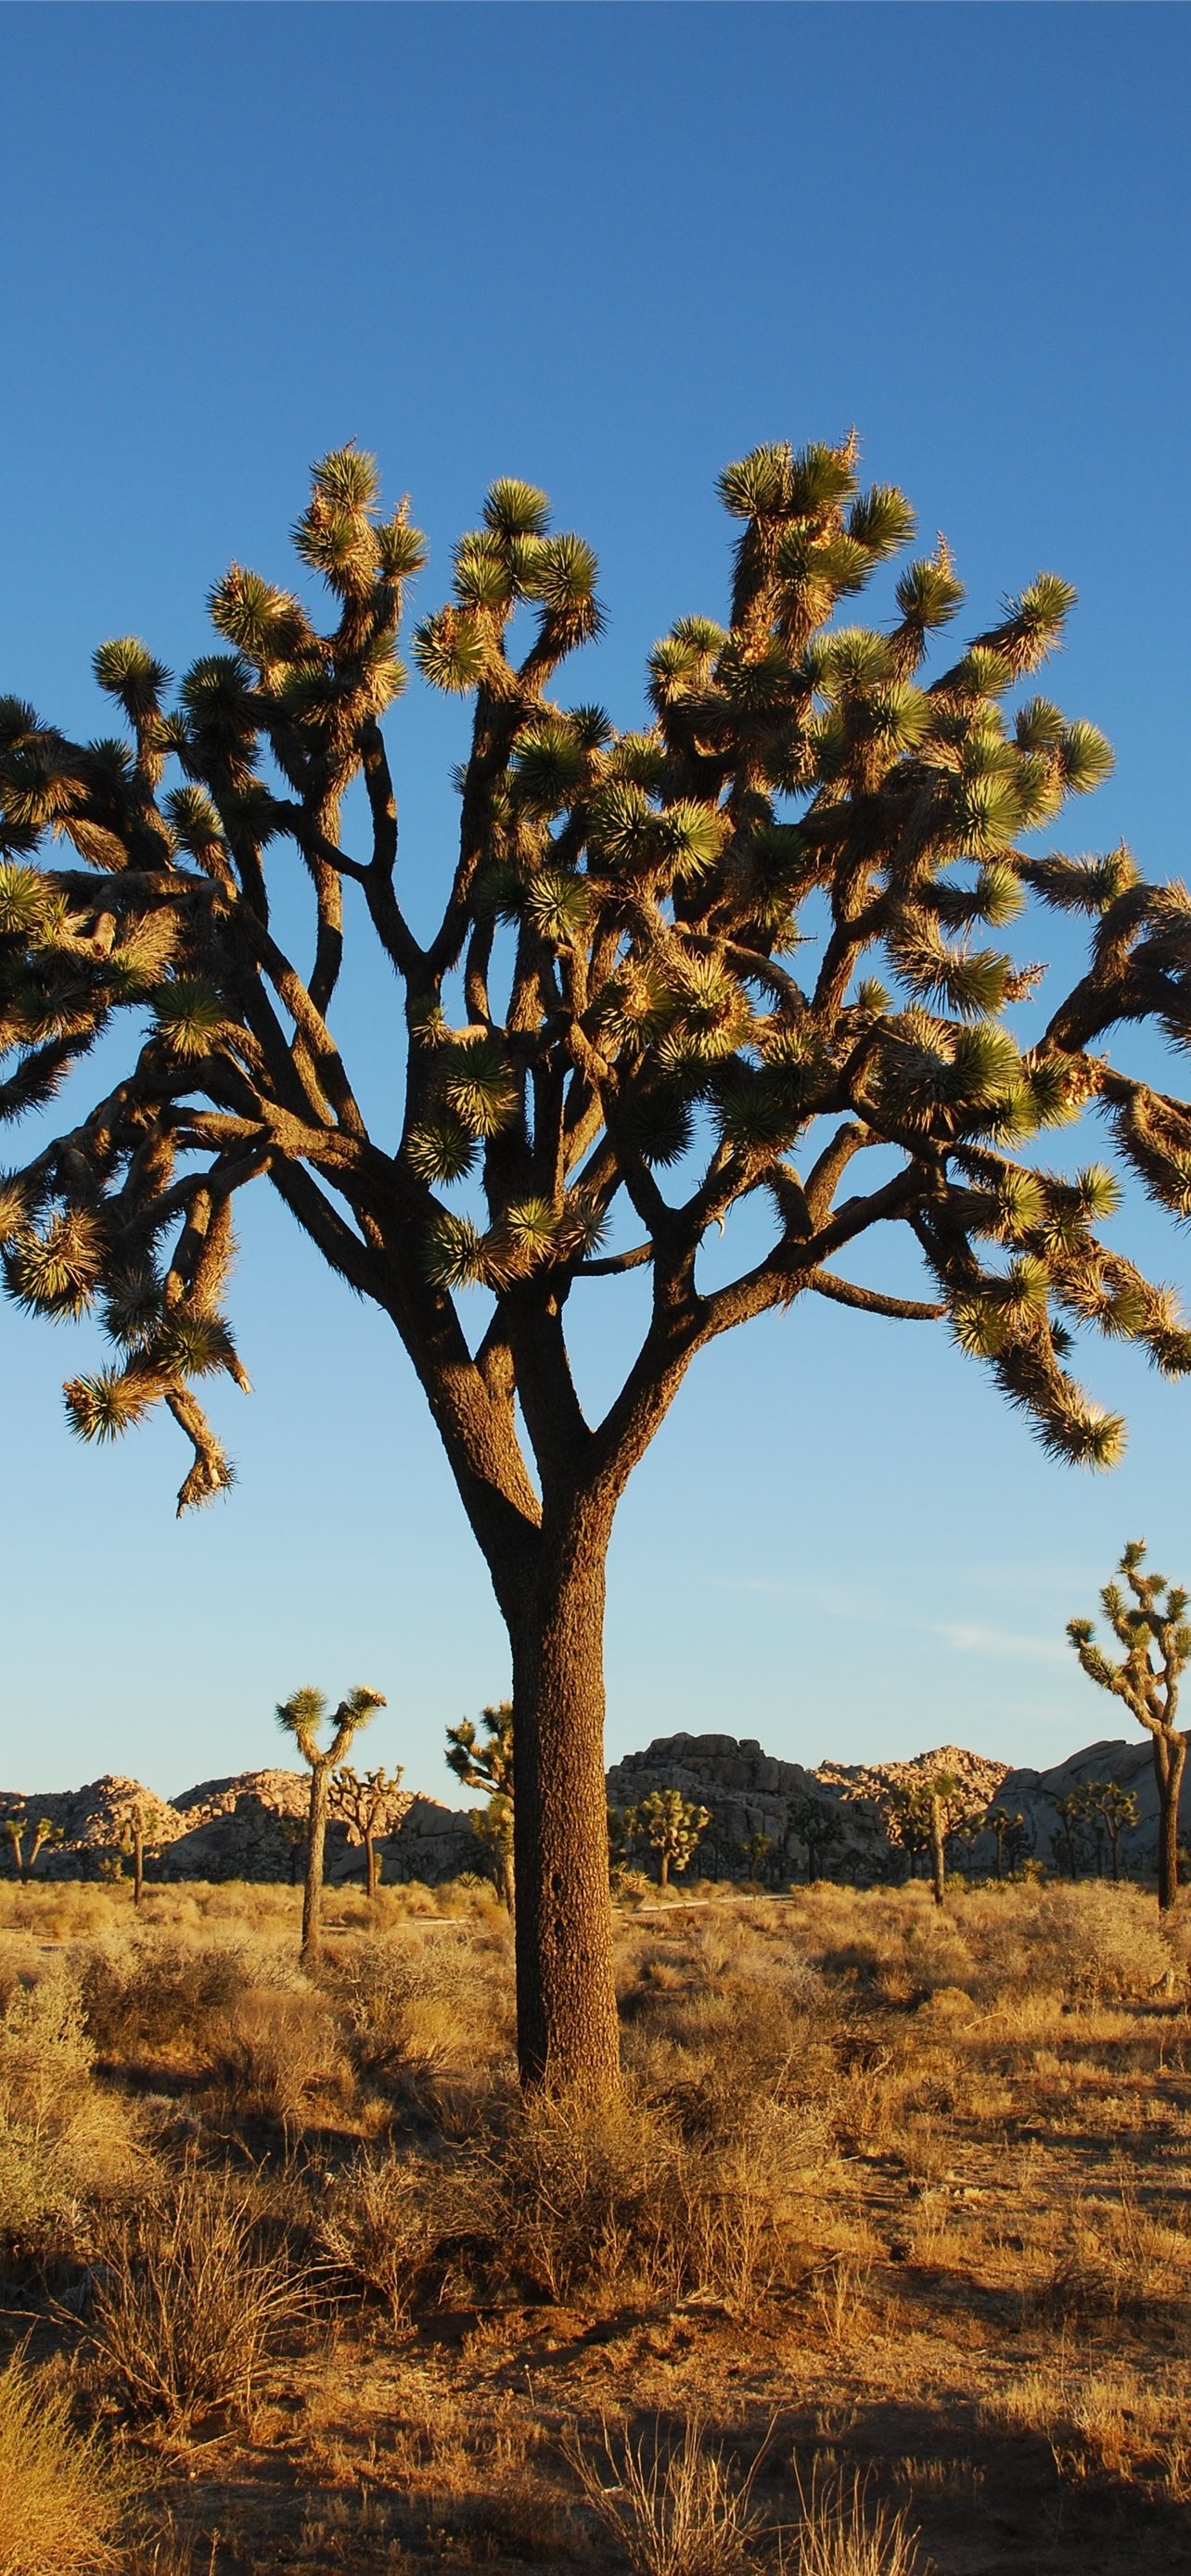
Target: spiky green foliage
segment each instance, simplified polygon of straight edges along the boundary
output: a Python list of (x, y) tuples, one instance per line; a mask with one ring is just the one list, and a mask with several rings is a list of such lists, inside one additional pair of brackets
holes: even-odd
[[(1127, 851), (1083, 860), (1022, 845), (1108, 772), (1104, 738), (1038, 693), (1034, 675), (1061, 638), (1074, 594), (1043, 573), (949, 660), (938, 646), (964, 595), (945, 543), (899, 569), (891, 622), (867, 622), (857, 603), (877, 566), (913, 539), (910, 504), (889, 485), (861, 488), (853, 442), (756, 449), (720, 479), (738, 535), (729, 619), (682, 615), (649, 657), (650, 726), (618, 734), (603, 709), (558, 696), (559, 666), (601, 623), (595, 558), (581, 536), (553, 531), (546, 496), (512, 477), (496, 482), (455, 551), (451, 597), (424, 610), (413, 653), (430, 682), (476, 701), (458, 848), (438, 929), (416, 939), (396, 899), (397, 815), (380, 717), (398, 686), (403, 585), (426, 558), (404, 505), (384, 515), (375, 462), (350, 445), (319, 460), (294, 544), (331, 601), (324, 627), (295, 594), (234, 563), (209, 596), (220, 645), (179, 682), (134, 638), (102, 645), (94, 667), (128, 737), (74, 744), (15, 696), (0, 705), (0, 1116), (43, 1110), (104, 1035), (129, 1030), (123, 1074), (0, 1186), (6, 1284), (30, 1311), (103, 1317), (117, 1363), (70, 1384), (70, 1416), (84, 1437), (108, 1439), (164, 1400), (195, 1446), (185, 1499), (217, 1493), (231, 1474), (195, 1391), (217, 1369), (240, 1376), (222, 1311), (235, 1191), (266, 1173), (329, 1262), (397, 1321), (427, 1382), (451, 1377), (449, 1448), (469, 1495), (500, 1477), (483, 1420), (501, 1371), (472, 1368), (454, 1298), (476, 1284), (496, 1299), (517, 1392), (540, 1370), (557, 1390), (564, 1301), (588, 1275), (647, 1265), (659, 1320), (642, 1365), (671, 1391), (693, 1351), (729, 1324), (814, 1293), (904, 1316), (940, 1312), (1060, 1458), (1110, 1464), (1124, 1435), (1069, 1373), (1070, 1341), (1089, 1328), (1139, 1342), (1165, 1374), (1191, 1367), (1191, 1340), (1170, 1299), (1105, 1239), (1113, 1191), (1053, 1167), (1039, 1140), (1090, 1110), (1104, 1116), (1120, 1160), (1177, 1216), (1191, 1212), (1191, 1105), (1114, 1067), (1104, 1050), (1112, 1026), (1150, 1020), (1180, 1045), (1191, 1027), (1191, 908), (1181, 889), (1145, 883)], [(345, 876), (409, 999), (404, 1120), (370, 1136), (351, 1074), (351, 1029), (339, 1005)], [(1026, 1031), (1037, 973), (1000, 939), (1029, 900), (1087, 920), (1087, 972)], [(892, 1221), (911, 1232), (933, 1283), (926, 1303), (849, 1288), (833, 1271), (859, 1234)], [(758, 1194), (774, 1214), (769, 1250), (732, 1284), (701, 1294), (694, 1264), (707, 1233)], [(309, 888), (314, 934), (306, 961), (285, 955), (268, 913), (265, 882), (292, 868)], [(343, 844), (344, 797), (362, 781), (372, 830), (360, 856)], [(539, 1476), (550, 1440), (533, 1397), (525, 1411)], [(498, 1508), (527, 1512), (528, 1480), (511, 1468)], [(807, 907), (829, 916), (821, 948), (804, 948)]]
[(474, 1722), (466, 1718), (446, 1728), (446, 1758), (448, 1766), (466, 1787), (483, 1791), (485, 1804), (472, 1814), (472, 1826), (487, 1855), (493, 1878), (510, 1913), (515, 1901), (514, 1830), (514, 1708), (509, 1701), (483, 1707), (481, 1714), (482, 1736)]
[(660, 1885), (667, 1886), (671, 1870), (677, 1873), (685, 1872), (712, 1817), (707, 1807), (684, 1800), (678, 1789), (666, 1788), (649, 1791), (626, 1817), (629, 1834), (655, 1854)]

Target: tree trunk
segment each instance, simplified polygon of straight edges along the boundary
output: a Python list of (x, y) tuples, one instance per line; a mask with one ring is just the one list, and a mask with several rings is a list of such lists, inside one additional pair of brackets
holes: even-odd
[(940, 1798), (933, 1798), (931, 1804), (931, 1847), (933, 1898), (935, 1905), (941, 1908), (945, 1900), (945, 1866), (942, 1805)]
[(144, 1834), (134, 1827), (132, 1839), (134, 1880), (134, 1907), (139, 1910), (143, 1902), (144, 1882)]
[(375, 1833), (368, 1831), (364, 1837), (366, 1864), (366, 1894), (369, 1901), (375, 1901), (377, 1894), (380, 1875)]
[(545, 1530), (537, 1568), (510, 1622), (513, 1655), (515, 1926), (519, 2061), (525, 2086), (607, 2100), (620, 2090), (619, 2041), (613, 1969), (604, 1761), (603, 1631), (606, 1554), (612, 1511), (575, 1503), (561, 1530)]
[(303, 1964), (309, 1968), (317, 1966), (321, 1952), (321, 1903), (330, 1778), (330, 1763), (325, 1761), (312, 1765), (310, 1795), (308, 1838), (302, 1922), (301, 1956)]
[(1172, 1730), (1171, 1735), (1156, 1735), (1153, 1739), (1153, 1755), (1160, 1807), (1158, 1856), (1158, 1900), (1160, 1912), (1167, 1912), (1176, 1904), (1178, 1893), (1178, 1846), (1180, 1791), (1186, 1756), (1186, 1744), (1180, 1731)]

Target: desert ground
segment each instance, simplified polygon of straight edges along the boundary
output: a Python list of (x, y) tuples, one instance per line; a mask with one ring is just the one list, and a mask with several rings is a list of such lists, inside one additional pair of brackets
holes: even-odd
[(627, 2098), (613, 2117), (522, 2105), (515, 2090), (508, 1920), (484, 1885), (327, 1893), (327, 1963), (313, 1980), (297, 1966), (298, 1892), (257, 1886), (150, 1887), (137, 1917), (126, 1885), (0, 1887), (0, 2199), (4, 2367), (0, 2388), (0, 2566), (22, 2576), (107, 2566), (134, 2576), (446, 2568), (637, 2569), (641, 2576), (725, 2576), (750, 2568), (816, 2576), (1025, 2576), (1191, 2568), (1190, 1907), (1163, 1928), (1144, 1888), (1027, 1883), (952, 1888), (940, 1914), (922, 1884), (862, 1893), (832, 1884), (778, 1896), (708, 1885), (634, 1897), (616, 1910)]

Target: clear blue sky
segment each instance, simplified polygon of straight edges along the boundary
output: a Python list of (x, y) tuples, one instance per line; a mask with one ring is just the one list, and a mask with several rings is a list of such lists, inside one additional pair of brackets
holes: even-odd
[[(1148, 874), (1182, 873), (1188, 645), (1186, 10), (1161, 6), (382, 5), (6, 6), (3, 11), (5, 285), (0, 678), (68, 727), (104, 729), (88, 656), (103, 635), (139, 631), (174, 668), (204, 645), (203, 593), (233, 554), (280, 577), (309, 458), (355, 436), (434, 541), (424, 601), (444, 587), (448, 548), (497, 472), (532, 478), (598, 547), (612, 627), (580, 689), (636, 720), (645, 651), (676, 614), (723, 604), (729, 530), (711, 494), (716, 469), (761, 439), (861, 435), (870, 473), (899, 483), (954, 547), (977, 626), (1042, 564), (1075, 580), (1082, 604), (1053, 688), (1115, 740), (1117, 776), (1071, 825), (1092, 846), (1128, 836)], [(1098, 1344), (1085, 1375), (1132, 1423), (1126, 1464), (1101, 1480), (1056, 1468), (943, 1334), (819, 1308), (731, 1337), (701, 1363), (624, 1506), (612, 1557), (608, 1645), (610, 1750), (683, 1726), (752, 1734), (794, 1759), (902, 1754), (947, 1739), (1041, 1764), (1115, 1727), (1061, 1641), (1131, 1533), (1146, 1531), (1166, 1570), (1191, 1574), (1190, 1387), (1163, 1387), (1131, 1354)], [(162, 1788), (281, 1756), (271, 1705), (298, 1682), (373, 1680), (390, 1694), (375, 1753), (443, 1796), (442, 1725), (506, 1688), (505, 1644), (485, 1578), (396, 1338), (331, 1282), (263, 1191), (245, 1229), (235, 1308), (257, 1393), (221, 1408), (241, 1482), (217, 1509), (176, 1525), (177, 1435), (155, 1426), (112, 1453), (83, 1452), (66, 1434), (58, 1393), (86, 1340), (0, 1311), (6, 1583), (3, 1785), (56, 1786), (113, 1767)], [(413, 686), (394, 723), (410, 867), (427, 886), (448, 854), (457, 718)], [(1122, 1231), (1160, 1274), (1190, 1285), (1187, 1238), (1144, 1211)]]

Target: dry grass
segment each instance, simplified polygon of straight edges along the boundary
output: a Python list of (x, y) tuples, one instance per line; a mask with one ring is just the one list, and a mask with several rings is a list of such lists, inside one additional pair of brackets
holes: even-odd
[(128, 2499), (96, 2439), (73, 2429), (67, 2390), (49, 2384), (45, 2372), (33, 2372), (17, 2354), (0, 2371), (0, 2576), (85, 2576), (85, 2571), (115, 2569), (119, 2563), (114, 2545)]
[(150, 2203), (109, 2231), (102, 2245), (88, 2333), (103, 2374), (131, 2416), (158, 2420), (172, 2431), (183, 2430), (223, 2408), (246, 2412), (282, 2332), (310, 2305), (281, 2251), (261, 2244), (252, 2213), (226, 2178), (214, 2180), (190, 2169), (161, 2203)]
[(781, 2563), (788, 2576), (915, 2576), (921, 2564), (915, 2537), (911, 2532), (904, 2511), (870, 2499), (869, 2482), (861, 2473), (824, 2476), (813, 2468), (807, 2485), (797, 2485), (800, 2511), (793, 2555), (783, 2553)]
[[(861, 1895), (832, 1885), (778, 1899), (720, 1890), (700, 1908), (624, 1909), (617, 1927), (627, 2095), (612, 2114), (519, 2102), (513, 2078), (509, 1927), (485, 1890), (387, 1890), (374, 1914), (352, 1890), (329, 1894), (327, 1964), (315, 1980), (299, 1971), (297, 1890), (155, 1887), (136, 1922), (124, 1887), (0, 1889), (0, 2307), (39, 2421), (74, 2439), (59, 2402), (64, 2364), (73, 2368), (81, 2421), (105, 2422), (158, 2491), (144, 2537), (121, 2540), (129, 2576), (353, 2575), (427, 2560), (507, 2569), (576, 2563), (801, 2576), (910, 2576), (910, 2513), (937, 2574), (1127, 2576), (1138, 2561), (1191, 2572), (1190, 1908), (1165, 1927), (1139, 1890), (1055, 1885), (956, 1890), (940, 1915), (921, 1886)], [(781, 2462), (800, 2461), (801, 2508)]]
[(756, 2467), (742, 2478), (734, 2473), (721, 2447), (709, 2442), (699, 2416), (691, 2414), (676, 2437), (655, 2422), (650, 2433), (636, 2438), (603, 2425), (600, 2446), (591, 2450), (573, 2435), (567, 2449), (584, 2499), (636, 2576), (743, 2576), (761, 2521), (751, 2502)]

